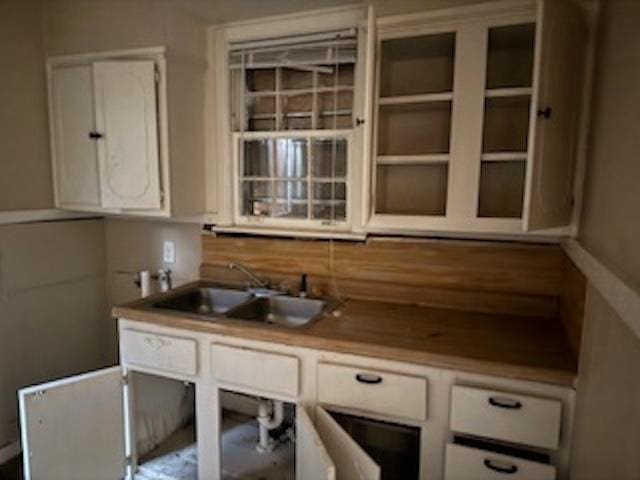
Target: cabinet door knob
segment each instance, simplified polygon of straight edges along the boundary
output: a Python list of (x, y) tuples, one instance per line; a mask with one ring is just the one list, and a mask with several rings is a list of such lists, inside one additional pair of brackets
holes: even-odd
[(100, 132), (91, 131), (88, 136), (89, 136), (90, 139), (99, 139), (103, 138), (103, 134), (99, 133)]
[(546, 119), (548, 119), (550, 118), (552, 114), (552, 110), (551, 107), (545, 107), (547, 108), (537, 110), (537, 115)]
[(355, 121), (356, 126), (359, 126), (365, 124), (365, 120), (361, 118), (356, 118)]

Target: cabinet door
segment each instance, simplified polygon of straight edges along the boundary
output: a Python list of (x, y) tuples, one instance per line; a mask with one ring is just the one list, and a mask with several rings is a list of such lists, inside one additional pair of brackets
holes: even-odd
[(106, 61), (93, 64), (96, 111), (96, 128), (103, 136), (98, 142), (98, 157), (100, 169), (102, 206), (106, 208), (133, 209), (161, 209), (160, 169), (158, 139), (155, 66), (153, 61)]
[(57, 206), (63, 208), (86, 208), (95, 209), (100, 207), (99, 181), (95, 140), (91, 139), (89, 135), (94, 128), (94, 111), (92, 69), (87, 64), (78, 66), (56, 67), (50, 71), (50, 115), (54, 161), (54, 169), (57, 198)]
[(336, 480), (336, 468), (323, 443), (305, 409), (301, 406), (297, 408), (296, 417), (296, 429), (297, 433), (296, 444), (296, 478), (299, 480)]
[(123, 390), (121, 368), (118, 366), (55, 381), (19, 390), (20, 416), (25, 480), (66, 479), (70, 480), (95, 479), (113, 480), (126, 476)]
[(534, 98), (536, 121), (534, 158), (528, 177), (528, 203), (525, 207), (525, 227), (530, 230), (566, 225), (570, 222), (573, 205), (574, 170), (577, 154), (583, 78), (585, 74), (585, 47), (587, 43), (587, 30), (580, 10), (568, 1), (552, 0), (540, 2), (538, 16), (538, 36), (536, 48), (539, 62), (538, 69), (537, 103)]
[(381, 469), (355, 441), (330, 415), (327, 411), (320, 407), (316, 407), (316, 427), (321, 438), (337, 468), (337, 480), (377, 480), (381, 478)]

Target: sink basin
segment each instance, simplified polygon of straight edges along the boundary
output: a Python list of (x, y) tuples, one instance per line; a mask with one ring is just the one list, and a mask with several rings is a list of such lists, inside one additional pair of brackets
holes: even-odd
[(255, 299), (227, 312), (226, 316), (235, 319), (272, 324), (289, 327), (300, 327), (308, 324), (322, 313), (327, 306), (326, 302), (321, 300), (292, 297), (279, 295), (281, 296), (260, 297)]
[(202, 287), (188, 290), (166, 299), (153, 304), (153, 308), (158, 308), (178, 311), (186, 313), (209, 316), (219, 316), (224, 314), (231, 309), (249, 300), (252, 296), (249, 292), (222, 288)]

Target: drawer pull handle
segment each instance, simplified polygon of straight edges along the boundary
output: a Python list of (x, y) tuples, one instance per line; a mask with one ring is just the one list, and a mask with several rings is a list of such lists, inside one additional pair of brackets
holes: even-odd
[(505, 474), (514, 474), (518, 471), (518, 467), (512, 464), (508, 465), (504, 464), (504, 466), (500, 465), (493, 461), (489, 459), (485, 459), (484, 462), (485, 467), (494, 471)]
[(368, 384), (379, 384), (383, 381), (382, 377), (378, 376), (379, 375), (365, 374), (356, 374), (355, 378), (358, 382)]
[(516, 410), (522, 408), (522, 404), (520, 401), (507, 399), (500, 399), (493, 397), (489, 397), (488, 401), (490, 405), (501, 408), (508, 409), (512, 409)]
[(156, 337), (145, 337), (145, 342), (155, 349), (158, 350), (164, 347), (169, 344), (169, 342), (160, 338)]

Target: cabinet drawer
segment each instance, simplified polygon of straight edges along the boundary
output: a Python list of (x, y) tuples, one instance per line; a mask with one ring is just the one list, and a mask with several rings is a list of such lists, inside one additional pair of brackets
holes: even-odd
[(427, 384), (426, 379), (422, 378), (374, 370), (324, 363), (320, 363), (318, 367), (318, 398), (321, 403), (360, 409), (367, 411), (425, 421), (427, 408)]
[(291, 396), (297, 396), (299, 391), (299, 359), (293, 356), (253, 350), (248, 348), (234, 347), (214, 343), (211, 347), (211, 367), (215, 377), (219, 380), (237, 385), (244, 386), (268, 392), (285, 394)]
[(558, 449), (559, 443), (561, 420), (561, 402), (557, 400), (539, 398), (518, 394), (460, 386), (454, 386), (452, 390), (451, 419), (450, 430), (501, 440), (549, 449)]
[(125, 363), (158, 369), (164, 371), (192, 375), (197, 374), (197, 345), (195, 340), (135, 330), (123, 329), (121, 333), (121, 354)]
[(478, 449), (452, 444), (448, 444), (446, 449), (445, 480), (501, 480), (507, 478), (511, 480), (554, 480), (556, 476), (556, 470), (554, 466)]

